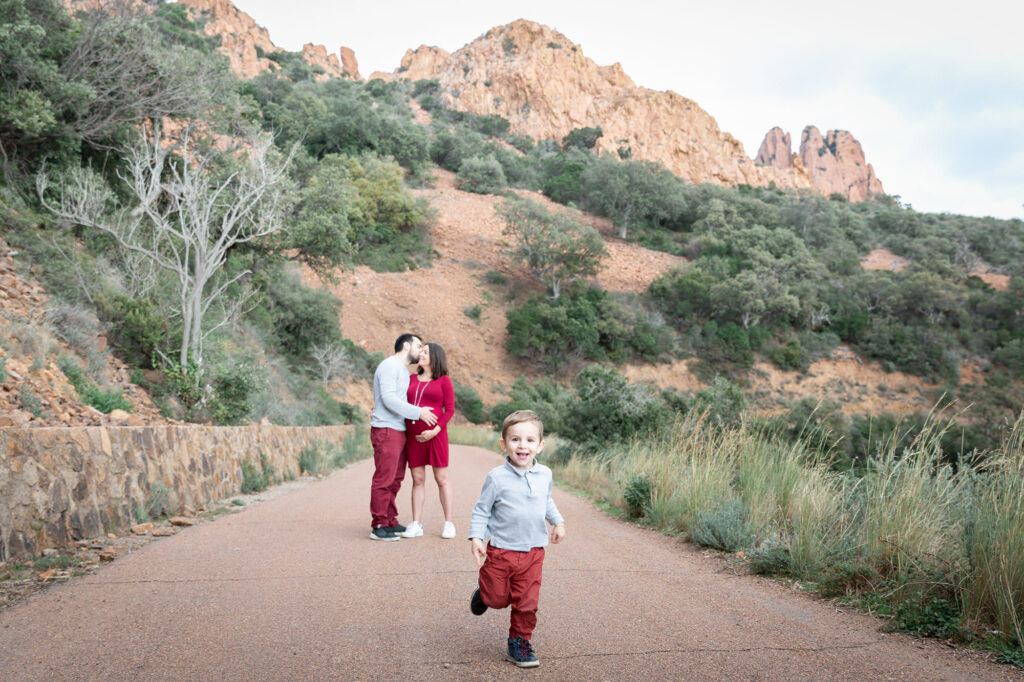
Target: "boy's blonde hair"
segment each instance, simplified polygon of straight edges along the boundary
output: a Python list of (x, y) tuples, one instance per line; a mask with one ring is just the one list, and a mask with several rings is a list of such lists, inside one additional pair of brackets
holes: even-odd
[(543, 422), (535, 412), (531, 410), (518, 410), (511, 413), (504, 419), (501, 432), (501, 437), (503, 441), (506, 437), (507, 431), (513, 426), (520, 423), (529, 422), (535, 423), (539, 431), (540, 438), (543, 439), (544, 429)]

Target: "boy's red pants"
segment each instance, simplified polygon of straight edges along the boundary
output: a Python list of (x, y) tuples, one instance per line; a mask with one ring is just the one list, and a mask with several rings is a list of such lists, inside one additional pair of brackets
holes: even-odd
[(544, 547), (537, 547), (525, 552), (496, 548), (488, 545), (486, 559), (479, 572), (479, 583), (481, 599), (489, 608), (502, 609), (511, 604), (511, 620), (508, 638), (521, 637), (528, 641), (536, 624), (544, 556)]

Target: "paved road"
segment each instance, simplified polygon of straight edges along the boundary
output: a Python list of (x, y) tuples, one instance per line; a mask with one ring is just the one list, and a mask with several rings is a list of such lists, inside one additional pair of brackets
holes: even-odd
[[(316, 484), (153, 543), (90, 575), (42, 592), (0, 614), (0, 680), (172, 680), (505, 679), (522, 676), (547, 679), (782, 679), (1024, 679), (1017, 670), (976, 660), (941, 645), (878, 632), (878, 622), (862, 614), (848, 613), (769, 581), (721, 570), (721, 562), (677, 541), (603, 515), (588, 502), (559, 489), (555, 499), (567, 520), (568, 540), (548, 550), (535, 645), (542, 661), (537, 670), (518, 670), (502, 660), (509, 612), (492, 610), (477, 618), (468, 613), (468, 599), (475, 585), (476, 567), (464, 538), (470, 510), (487, 470), (501, 462), (496, 455), (477, 448), (455, 447), (452, 456), (459, 540), (440, 539), (441, 518), (432, 481), (428, 484), (426, 536), (387, 544), (368, 540), (369, 461), (360, 462)], [(402, 490), (399, 509), (408, 512), (407, 488)]]

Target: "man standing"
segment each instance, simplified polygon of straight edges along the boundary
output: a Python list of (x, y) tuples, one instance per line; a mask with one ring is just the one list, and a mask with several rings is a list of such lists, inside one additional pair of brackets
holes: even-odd
[(437, 418), (431, 408), (412, 405), (406, 400), (410, 378), (409, 366), (417, 362), (422, 343), (421, 339), (413, 334), (406, 333), (399, 336), (394, 345), (395, 353), (380, 363), (375, 372), (373, 381), (374, 403), (371, 420), (371, 442), (374, 452), (375, 470), (371, 485), (370, 511), (372, 518), (372, 531), (369, 537), (374, 540), (397, 541), (405, 528), (398, 524), (395, 500), (405, 475), (406, 461), (405, 442), (406, 444), (405, 419), (424, 421), (429, 426), (436, 424)]

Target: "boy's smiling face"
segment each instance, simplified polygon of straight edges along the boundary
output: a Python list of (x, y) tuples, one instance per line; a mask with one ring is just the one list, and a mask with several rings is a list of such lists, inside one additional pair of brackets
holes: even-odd
[(512, 425), (506, 430), (505, 438), (499, 441), (501, 448), (508, 456), (511, 463), (519, 469), (530, 469), (534, 464), (536, 456), (544, 448), (544, 442), (541, 438), (538, 425), (532, 422), (527, 421)]

